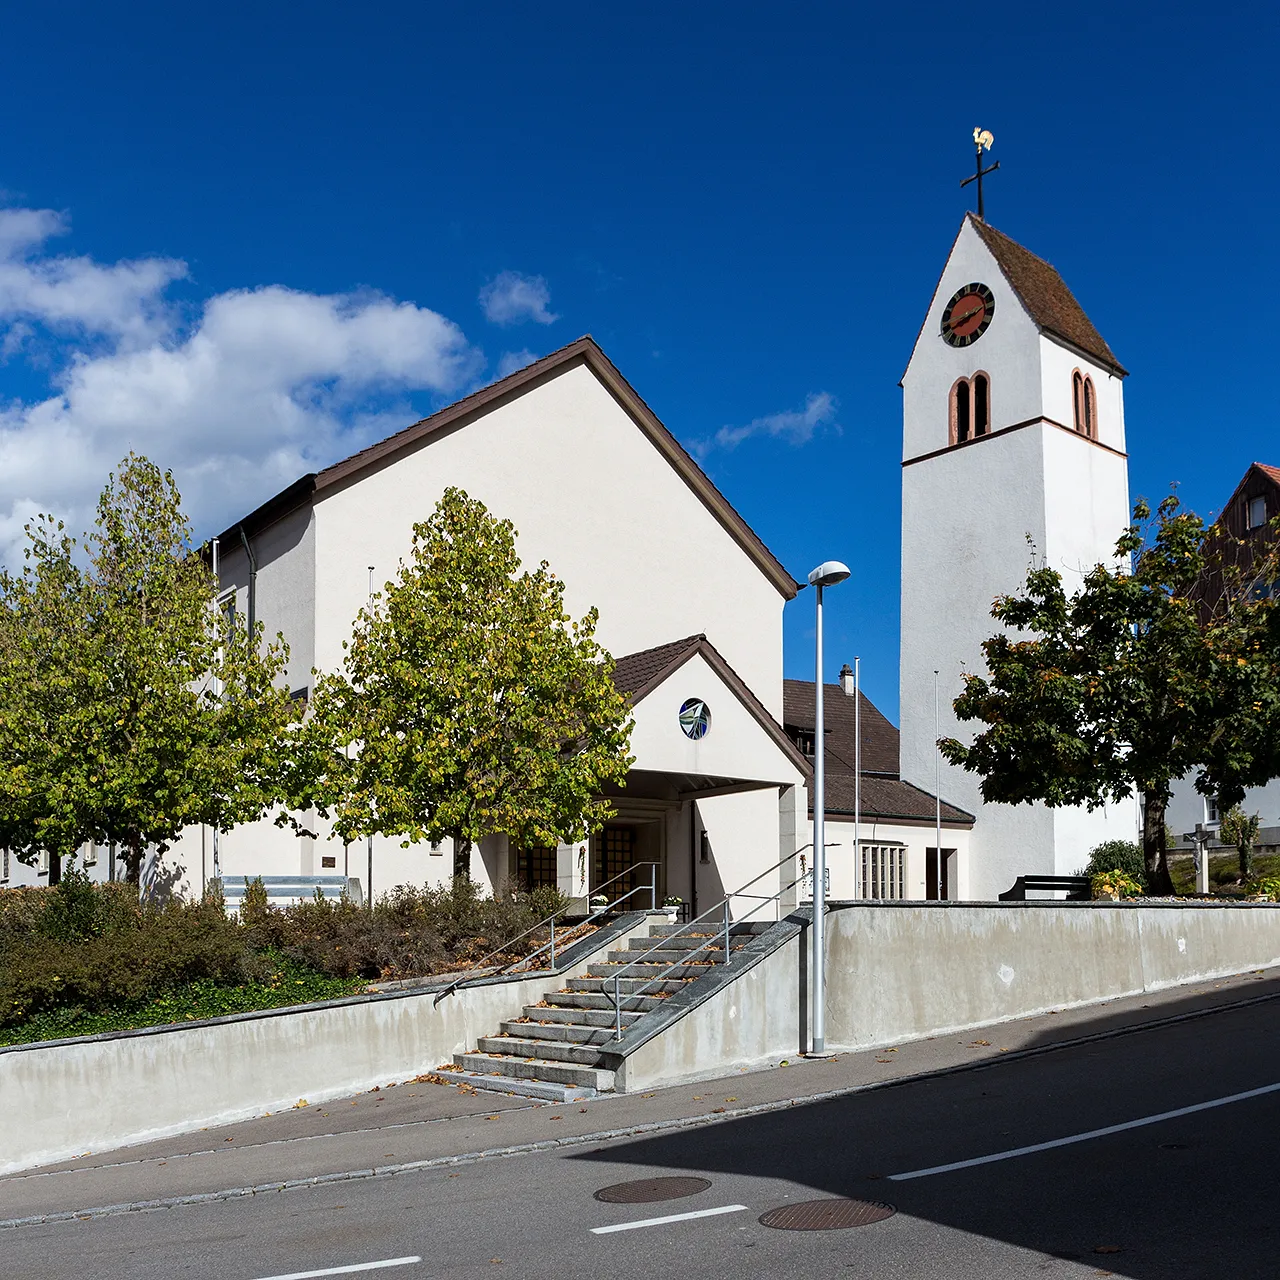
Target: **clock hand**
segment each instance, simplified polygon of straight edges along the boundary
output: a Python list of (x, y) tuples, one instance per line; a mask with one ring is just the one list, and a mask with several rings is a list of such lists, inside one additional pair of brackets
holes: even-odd
[(960, 324), (982, 311), (985, 307), (985, 303), (980, 303), (959, 317), (953, 315), (947, 323), (947, 327), (953, 330)]

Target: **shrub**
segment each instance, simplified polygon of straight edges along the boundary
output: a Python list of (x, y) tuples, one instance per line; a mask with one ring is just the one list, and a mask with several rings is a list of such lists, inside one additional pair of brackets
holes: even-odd
[(1118, 870), (1138, 884), (1140, 892), (1148, 889), (1145, 862), (1141, 847), (1137, 843), (1123, 840), (1112, 840), (1101, 843), (1092, 850), (1087, 864), (1082, 874), (1092, 877), (1102, 873)]
[(1091, 893), (1094, 900), (1119, 899), (1140, 895), (1143, 891), (1142, 886), (1122, 870), (1116, 868), (1109, 871), (1098, 872), (1091, 877)]

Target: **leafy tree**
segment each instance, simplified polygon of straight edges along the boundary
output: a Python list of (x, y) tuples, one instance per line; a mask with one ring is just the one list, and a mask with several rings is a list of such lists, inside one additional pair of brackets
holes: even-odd
[(574, 623), (563, 610), (564, 585), (545, 564), (521, 574), (513, 527), (457, 488), (449, 488), (428, 520), (415, 525), (409, 561), (359, 615), (345, 653), (344, 670), (317, 678), (310, 716), (301, 735), (292, 803), (333, 818), (333, 834), (345, 841), (371, 834), (400, 836), (404, 847), (421, 840), (453, 840), (455, 876), (468, 874), (471, 847), (486, 834), (505, 832), (514, 843), (530, 848), (585, 838), (611, 814), (611, 805), (599, 795), (604, 784), (622, 782), (630, 765), (628, 705), (611, 683), (612, 660), (595, 640), (596, 610)]
[(1238, 805), (1223, 814), (1219, 828), (1219, 839), (1224, 844), (1234, 844), (1238, 850), (1240, 880), (1248, 880), (1252, 874), (1252, 859), (1253, 849), (1260, 832), (1260, 820), (1258, 815), (1246, 815)]
[(1070, 598), (1056, 570), (1033, 565), (1022, 595), (998, 597), (991, 615), (1009, 629), (983, 642), (988, 675), (969, 675), (954, 705), (958, 719), (986, 724), (970, 746), (951, 738), (940, 743), (945, 758), (983, 776), (982, 793), (986, 801), (1096, 807), (1142, 793), (1145, 878), (1154, 892), (1171, 893), (1163, 818), (1175, 779), (1194, 772), (1198, 790), (1238, 804), (1246, 789), (1280, 774), (1280, 616), (1271, 597), (1254, 598), (1249, 590), (1256, 578), (1275, 579), (1274, 553), (1241, 559), (1220, 528), (1209, 530), (1172, 495), (1161, 503), (1153, 520), (1145, 502), (1135, 506), (1135, 521), (1117, 542), (1117, 564), (1095, 566)]
[(264, 647), (260, 625), (253, 635), (215, 609), (216, 586), (204, 561), (191, 549), (190, 532), (172, 476), (132, 453), (102, 491), (84, 566), (62, 524), (42, 516), (30, 527), (23, 571), (0, 574), (0, 838), (27, 863), (43, 849), (65, 858), (88, 840), (120, 845), (129, 881), (137, 883), (145, 848), (155, 846), (162, 854), (187, 824), (205, 823), (223, 830), (259, 817), (278, 798), (286, 727), (297, 714), (286, 689), (275, 684), (288, 658), (282, 638)]
[(1091, 877), (1095, 875), (1117, 870), (1141, 885), (1145, 880), (1146, 874), (1145, 859), (1142, 848), (1132, 841), (1116, 839), (1102, 842), (1092, 850), (1087, 864), (1082, 873)]

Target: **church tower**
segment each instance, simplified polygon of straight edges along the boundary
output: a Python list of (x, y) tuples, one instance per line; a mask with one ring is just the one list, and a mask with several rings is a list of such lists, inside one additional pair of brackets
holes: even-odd
[[(1061, 572), (1069, 592), (1096, 563), (1108, 561), (1130, 517), (1122, 387), (1125, 371), (1053, 267), (977, 217), (967, 215), (952, 247), (903, 378), (901, 693), (901, 777), (933, 791), (938, 736), (972, 740), (978, 725), (957, 723), (951, 710), (965, 672), (985, 673), (981, 644), (997, 627), (989, 612), (995, 596), (1020, 590), (1033, 554)], [(952, 897), (989, 900), (1010, 887), (1019, 874), (1071, 874), (1084, 865), (1093, 846), (1108, 838), (1134, 839), (1136, 808), (1125, 805), (1094, 811), (982, 803), (979, 777), (942, 761), (938, 789), (943, 799), (976, 815), (970, 848), (962, 863), (944, 853), (947, 894)], [(939, 722), (935, 733), (934, 670)]]

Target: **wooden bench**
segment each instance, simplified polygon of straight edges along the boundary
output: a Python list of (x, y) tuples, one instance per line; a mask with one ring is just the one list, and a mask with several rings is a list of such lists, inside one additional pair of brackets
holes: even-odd
[(249, 885), (260, 878), (270, 905), (285, 905), (312, 900), (318, 889), (325, 899), (340, 900), (344, 893), (358, 904), (362, 903), (361, 883), (358, 879), (341, 876), (298, 876), (223, 876), (220, 881), (225, 907), (228, 912), (238, 911)]
[(1084, 876), (1025, 875), (1018, 877), (1011, 889), (999, 895), (999, 901), (1026, 901), (1028, 891), (1066, 891), (1066, 901), (1089, 901), (1092, 895), (1090, 877)]

